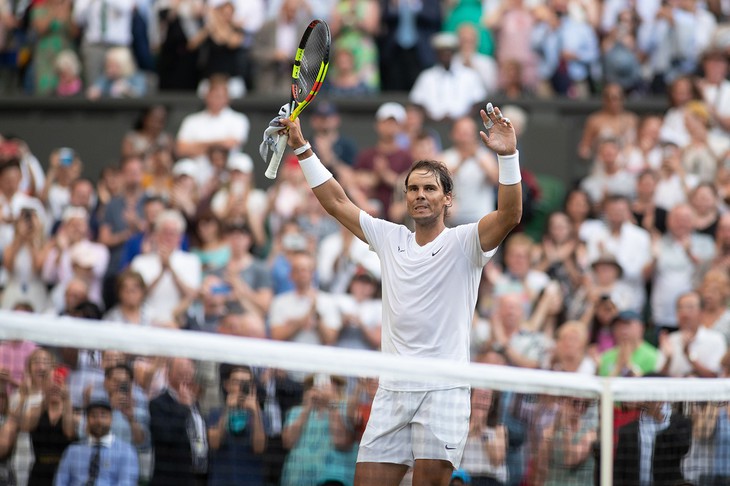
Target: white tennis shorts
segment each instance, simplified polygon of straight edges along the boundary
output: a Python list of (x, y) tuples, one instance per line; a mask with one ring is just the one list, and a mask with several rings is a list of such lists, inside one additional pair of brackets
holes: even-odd
[(369, 420), (360, 444), (357, 462), (393, 463), (412, 466), (417, 459), (447, 460), (456, 468), (460, 464), (468, 433), (470, 410), (470, 389), (462, 387), (452, 389), (429, 391), (392, 391), (379, 388), (375, 396)]

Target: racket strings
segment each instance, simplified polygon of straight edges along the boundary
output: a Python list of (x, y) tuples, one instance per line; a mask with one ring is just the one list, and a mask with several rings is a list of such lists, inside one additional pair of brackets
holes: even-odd
[(307, 42), (302, 55), (301, 64), (298, 82), (300, 88), (299, 93), (301, 98), (306, 97), (312, 89), (320, 76), (320, 71), (323, 67), (323, 63), (327, 63), (329, 52), (329, 36), (326, 25), (318, 24), (312, 31)]

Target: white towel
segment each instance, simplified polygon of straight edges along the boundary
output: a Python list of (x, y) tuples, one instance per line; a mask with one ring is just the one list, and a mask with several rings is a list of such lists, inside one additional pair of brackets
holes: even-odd
[[(283, 126), (279, 120), (284, 117), (288, 117), (290, 113), (290, 104), (286, 102), (280, 109), (277, 116), (270, 121), (268, 126), (265, 130), (263, 136), (263, 140), (259, 148), (259, 152), (261, 156), (266, 163), (268, 165), (275, 153), (280, 159), (283, 154), (276, 154), (277, 145)], [(285, 145), (282, 150), (286, 149)]]

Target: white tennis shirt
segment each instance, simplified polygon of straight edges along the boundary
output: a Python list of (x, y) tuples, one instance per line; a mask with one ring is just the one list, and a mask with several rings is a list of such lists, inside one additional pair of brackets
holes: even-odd
[[(364, 212), (360, 212), (360, 225), (370, 246), (379, 256), (382, 270), (382, 352), (395, 355), (440, 358), (465, 363), (469, 362), (469, 345), (471, 324), (476, 303), (482, 268), (494, 254), (496, 249), (486, 252), (481, 250), (476, 223), (447, 228), (432, 241), (420, 247), (415, 240), (415, 234), (403, 226), (372, 217)], [(469, 386), (465, 383), (419, 382), (382, 378), (379, 385), (385, 389), (399, 391), (417, 391), (452, 388), (458, 386)]]

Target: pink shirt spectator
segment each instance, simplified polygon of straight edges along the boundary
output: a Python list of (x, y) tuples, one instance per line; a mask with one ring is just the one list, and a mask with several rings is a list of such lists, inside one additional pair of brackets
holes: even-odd
[(500, 19), (494, 29), (496, 34), (496, 58), (499, 65), (510, 60), (518, 60), (522, 66), (522, 80), (525, 85), (534, 88), (537, 84), (538, 77), (537, 72), (537, 60), (531, 46), (530, 34), (535, 24), (535, 19), (528, 8), (514, 7), (503, 12)]
[[(37, 348), (36, 344), (30, 341), (11, 340), (0, 342), (0, 371), (7, 371), (10, 379), (16, 383), (21, 383), (25, 368), (25, 364), (29, 355)], [(9, 396), (18, 388), (10, 383), (6, 383), (6, 389)]]

